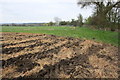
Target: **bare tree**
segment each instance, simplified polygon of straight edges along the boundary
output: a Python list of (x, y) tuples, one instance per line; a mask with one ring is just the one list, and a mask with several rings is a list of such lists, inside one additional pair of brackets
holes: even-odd
[(60, 18), (56, 17), (54, 19), (57, 26), (59, 26), (59, 24), (61, 20)]

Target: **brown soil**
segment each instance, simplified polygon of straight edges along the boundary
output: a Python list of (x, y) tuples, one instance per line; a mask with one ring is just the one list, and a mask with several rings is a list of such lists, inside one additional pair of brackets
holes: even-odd
[(118, 61), (118, 57), (117, 59), (118, 53), (118, 47), (117, 47), (107, 44), (96, 42), (89, 40), (85, 40), (74, 38), (62, 37), (51, 35), (40, 34), (22, 33), (9, 33), (5, 32), (7, 33), (0, 33), (1, 34), (2, 34), (1, 38), (0, 38), (2, 46), (2, 53), (0, 59), (1, 62), (2, 60), (2, 67), (0, 71), (2, 71), (2, 79), (7, 78), (11, 78), (9, 79), (16, 78), (64, 78), (118, 78), (119, 76), (118, 71), (119, 73)]

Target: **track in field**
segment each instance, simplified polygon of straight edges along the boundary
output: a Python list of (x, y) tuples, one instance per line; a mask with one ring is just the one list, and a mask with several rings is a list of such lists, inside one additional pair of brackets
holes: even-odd
[(117, 78), (119, 77), (118, 70), (119, 72), (118, 64), (117, 66), (118, 61), (117, 57), (118, 55), (118, 51), (117, 47), (108, 44), (100, 43), (88, 40), (83, 40), (74, 38), (60, 37), (52, 35), (39, 34), (21, 33), (9, 33), (5, 32), (7, 33), (2, 33), (2, 36), (0, 37), (2, 48), (2, 52), (1, 56), (0, 61), (2, 61), (2, 66), (0, 69), (2, 72), (2, 79), (8, 78), (12, 79), (13, 78), (59, 78)]

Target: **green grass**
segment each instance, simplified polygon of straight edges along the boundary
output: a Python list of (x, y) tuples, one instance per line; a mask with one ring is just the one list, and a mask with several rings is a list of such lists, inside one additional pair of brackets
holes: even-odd
[(79, 38), (90, 39), (90, 40), (94, 38), (95, 38), (95, 41), (104, 42), (104, 43), (108, 43), (118, 46), (118, 32), (105, 31), (99, 30), (93, 30), (89, 28), (81, 27), (75, 27), (77, 28), (69, 27), (64, 27), (48, 26), (44, 26), (40, 27), (42, 26), (36, 27), (38, 26), (34, 27), (27, 27), (19, 26), (21, 27), (16, 26), (18, 27), (14, 26), (2, 26), (2, 32), (17, 32), (32, 33), (40, 33), (49, 34), (61, 36), (66, 36)]

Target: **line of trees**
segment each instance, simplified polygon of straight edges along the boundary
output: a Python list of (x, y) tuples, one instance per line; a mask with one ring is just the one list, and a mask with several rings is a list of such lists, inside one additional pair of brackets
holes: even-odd
[(113, 31), (118, 28), (118, 27), (120, 20), (120, 15), (119, 17), (120, 13), (120, 10), (119, 12), (120, 8), (120, 1), (116, 1), (116, 2), (112, 0), (103, 0), (100, 2), (97, 1), (99, 0), (93, 0), (95, 1), (88, 2), (88, 0), (84, 0), (84, 2), (80, 0), (78, 1), (78, 5), (80, 5), (82, 9), (83, 8), (87, 6), (94, 5), (94, 11), (93, 15), (89, 17), (86, 21), (87, 24), (89, 24), (97, 26), (98, 29), (104, 29), (108, 28), (112, 30)]
[(62, 21), (60, 18), (56, 17), (54, 18), (55, 22), (56, 23), (52, 22), (49, 22), (48, 25), (51, 26), (55, 25), (56, 26), (77, 26), (81, 27), (83, 24), (83, 18), (81, 14), (78, 14), (80, 15), (76, 18), (78, 19), (71, 19), (71, 21)]
[(48, 26), (48, 23), (3, 23), (5, 24), (0, 24), (0, 26)]

